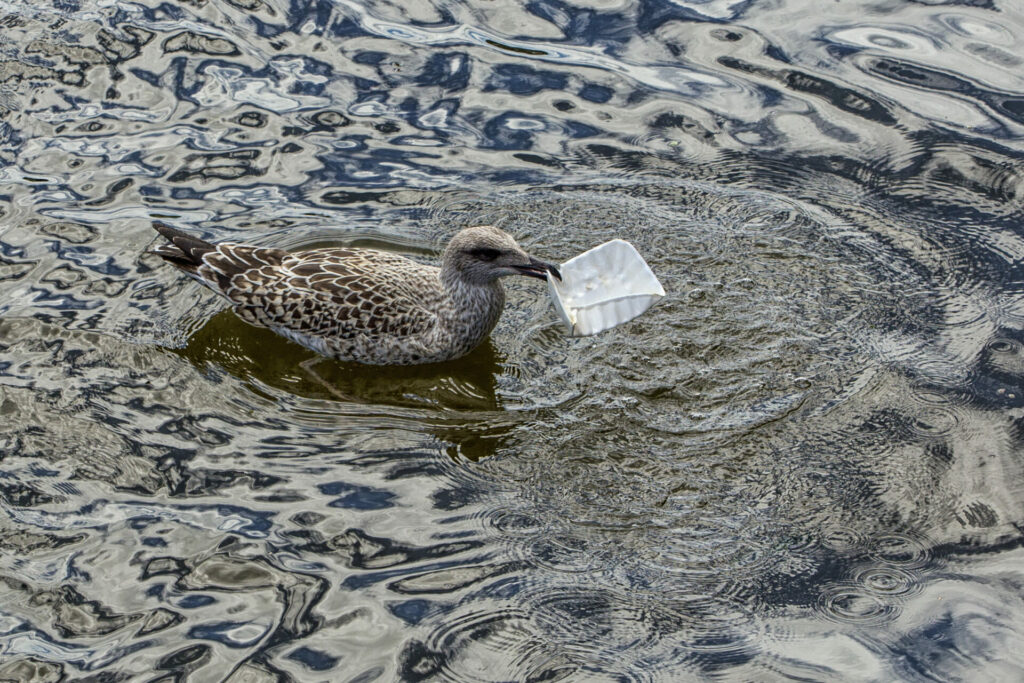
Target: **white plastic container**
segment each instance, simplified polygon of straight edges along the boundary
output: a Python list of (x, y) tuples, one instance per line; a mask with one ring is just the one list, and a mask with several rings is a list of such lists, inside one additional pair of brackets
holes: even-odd
[(560, 265), (562, 281), (548, 276), (549, 293), (557, 311), (573, 336), (592, 335), (633, 319), (645, 311), (665, 295), (664, 289), (646, 262), (630, 243), (616, 238), (577, 256)]

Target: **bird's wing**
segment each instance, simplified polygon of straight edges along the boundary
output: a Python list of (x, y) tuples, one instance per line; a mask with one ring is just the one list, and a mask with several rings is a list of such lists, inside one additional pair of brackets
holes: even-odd
[(185, 262), (185, 257), (192, 262), (183, 265), (174, 261), (176, 257), (171, 251), (178, 246), (164, 245), (154, 251), (179, 267), (193, 274), (213, 289), (230, 299), (230, 292), (237, 277), (247, 277), (252, 273), (279, 267), (289, 253), (281, 249), (256, 247), (229, 243), (210, 244), (202, 243), (208, 248), (200, 253), (188, 254), (177, 257), (179, 261)]
[(203, 282), (215, 291), (222, 293), (228, 288), (233, 277), (248, 270), (268, 265), (279, 265), (288, 253), (280, 249), (247, 246), (233, 243), (214, 244), (160, 222), (154, 222), (153, 227), (168, 241), (155, 247), (152, 252), (178, 268)]
[(283, 327), (305, 335), (345, 339), (360, 336), (397, 338), (418, 335), (436, 325), (437, 283), (431, 269), (398, 255), (374, 250), (334, 248), (286, 254), (279, 264), (266, 264), (239, 272), (231, 278), (230, 286), (222, 290), (245, 319), (269, 327)]

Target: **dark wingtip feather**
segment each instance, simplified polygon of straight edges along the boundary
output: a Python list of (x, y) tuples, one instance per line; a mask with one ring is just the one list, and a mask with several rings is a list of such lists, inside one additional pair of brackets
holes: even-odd
[(152, 227), (164, 237), (170, 241), (177, 235), (185, 235), (182, 231), (175, 229), (164, 223), (157, 221), (152, 221)]
[(161, 257), (164, 261), (193, 274), (198, 266), (183, 252), (179, 249), (169, 244), (165, 245), (161, 245), (146, 252)]
[(181, 254), (169, 250), (163, 251), (159, 248), (154, 252), (176, 265), (189, 265), (196, 266), (201, 264), (202, 255), (217, 249), (213, 244), (192, 236), (185, 232), (177, 229), (158, 221), (153, 221), (152, 225), (157, 232), (170, 242)]

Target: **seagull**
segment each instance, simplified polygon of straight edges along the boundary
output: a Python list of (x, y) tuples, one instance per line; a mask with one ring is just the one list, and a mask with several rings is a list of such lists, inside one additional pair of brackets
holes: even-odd
[(290, 252), (280, 249), (224, 242), (213, 244), (157, 221), (152, 225), (167, 241), (152, 252), (230, 301), (239, 317), (250, 324), (267, 328), (325, 356), (372, 365), (416, 365), (458, 359), (479, 345), (494, 328), (504, 308), (505, 294), (499, 278), (520, 274), (541, 279), (562, 277), (557, 267), (528, 255), (509, 234), (492, 225), (464, 228), (449, 241), (438, 267), (421, 264), (400, 255), (373, 249), (349, 247), (324, 248)]

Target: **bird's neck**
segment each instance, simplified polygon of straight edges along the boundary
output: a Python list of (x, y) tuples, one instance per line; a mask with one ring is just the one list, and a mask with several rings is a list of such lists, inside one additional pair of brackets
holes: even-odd
[(498, 279), (483, 285), (468, 283), (453, 272), (446, 270), (441, 271), (441, 281), (449, 304), (446, 324), (452, 329), (473, 337), (480, 341), (489, 334), (499, 319), (505, 303), (505, 296), (503, 288)]

